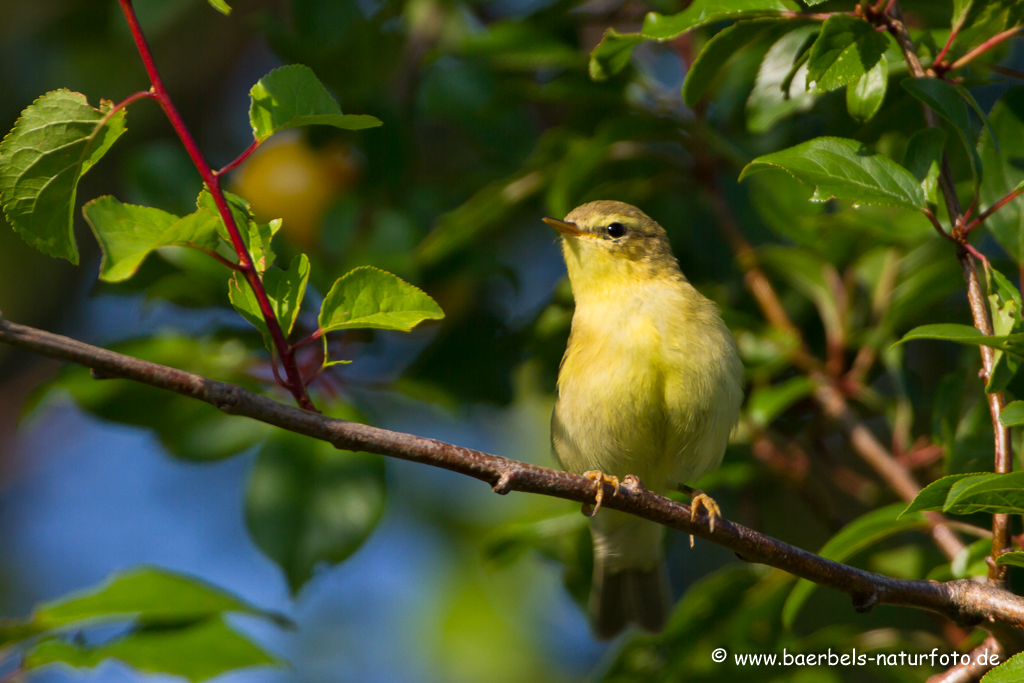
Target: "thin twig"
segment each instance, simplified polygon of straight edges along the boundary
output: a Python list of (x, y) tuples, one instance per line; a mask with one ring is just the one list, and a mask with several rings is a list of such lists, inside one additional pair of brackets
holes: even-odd
[[(583, 503), (594, 502), (594, 482), (586, 477), (517, 461), (434, 440), (338, 419), (286, 405), (237, 386), (92, 346), (70, 338), (0, 319), (0, 341), (38, 354), (90, 367), (107, 377), (128, 379), (203, 401), (231, 415), (251, 418), (283, 429), (331, 443), (339, 449), (375, 453), (449, 470), (487, 482), (498, 494), (518, 491), (545, 495)], [(966, 580), (944, 582), (896, 579), (836, 562), (719, 517), (712, 532), (709, 518), (700, 511), (692, 520), (690, 507), (649, 491), (639, 484), (623, 485), (617, 489), (605, 484), (603, 507), (625, 512), (701, 538), (731, 550), (743, 560), (768, 565), (850, 595), (856, 610), (865, 612), (882, 603), (934, 611), (963, 626), (979, 626), (1008, 638), (1024, 638), (1024, 599), (1001, 588)]]
[(1000, 43), (1018, 34), (1022, 29), (1022, 27), (1017, 27), (998, 34), (968, 52), (950, 65), (949, 70), (953, 70), (961, 68), (985, 52), (991, 49)]
[(291, 348), (288, 343), (270, 301), (221, 188), (219, 176), (213, 172), (173, 103), (159, 74), (156, 64), (133, 7), (132, 0), (118, 0), (152, 85), (152, 96), (157, 99), (195, 166), (209, 189), (226, 228), (233, 246), (238, 256), (238, 268), (245, 276), (255, 295), (272, 340), (279, 354), (288, 381), (286, 385), (300, 406), (308, 410), (316, 410), (305, 388)]
[(224, 175), (243, 163), (261, 144), (261, 140), (254, 140), (247, 149), (242, 152), (238, 157), (222, 168), (214, 173), (218, 176)]
[[(989, 637), (982, 644), (969, 653), (969, 663), (955, 665), (946, 671), (928, 678), (926, 683), (970, 683), (980, 680), (985, 673), (1001, 662), (1004, 651), (997, 639)], [(983, 657), (985, 657), (985, 664), (979, 664)], [(997, 659), (992, 663), (993, 655)]]

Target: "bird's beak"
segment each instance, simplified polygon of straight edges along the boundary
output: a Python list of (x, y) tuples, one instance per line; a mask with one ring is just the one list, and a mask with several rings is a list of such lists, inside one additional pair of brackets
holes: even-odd
[(567, 222), (560, 220), (545, 217), (541, 219), (550, 226), (563, 234), (575, 237), (578, 237), (589, 234), (585, 231), (580, 229), (575, 223)]

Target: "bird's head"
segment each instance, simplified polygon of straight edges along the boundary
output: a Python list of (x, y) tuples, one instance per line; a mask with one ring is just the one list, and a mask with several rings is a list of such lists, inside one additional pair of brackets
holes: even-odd
[(564, 254), (573, 288), (577, 293), (582, 289), (603, 289), (607, 286), (618, 286), (656, 278), (682, 278), (665, 230), (656, 222), (639, 209), (623, 202), (602, 200), (588, 203), (576, 208), (562, 220), (547, 218), (542, 219), (562, 234)]

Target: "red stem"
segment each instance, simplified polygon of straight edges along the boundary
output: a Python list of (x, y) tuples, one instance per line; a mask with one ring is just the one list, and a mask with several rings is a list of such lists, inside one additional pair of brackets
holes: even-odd
[(212, 250), (201, 248), (200, 250), (232, 270), (239, 271), (243, 271), (238, 264), (231, 261)]
[(1017, 27), (998, 34), (973, 49), (958, 59), (950, 66), (950, 70), (954, 70), (964, 66), (978, 56), (1020, 32), (1021, 28)]
[(1024, 194), (1024, 184), (1003, 197), (994, 204), (984, 211), (963, 230), (968, 234), (991, 215), (1004, 206), (1022, 194)]
[(214, 173), (218, 176), (224, 175), (235, 168), (242, 163), (257, 149), (260, 144), (260, 140), (254, 140), (252, 144), (245, 150), (234, 160)]
[(944, 46), (934, 59), (932, 64), (937, 64), (941, 63), (951, 47), (960, 29), (960, 24), (952, 28), (950, 35)]
[(137, 18), (131, 0), (119, 0), (123, 12), (152, 85), (151, 93), (160, 104), (195, 166), (209, 189), (227, 230), (239, 260), (237, 267), (244, 274), (256, 297), (271, 337), (281, 359), (287, 378), (287, 387), (301, 407), (308, 410), (317, 411), (309, 397), (296, 363), (293, 350), (289, 345), (267, 295), (220, 186), (219, 178), (206, 161), (167, 92)]
[(293, 349), (297, 349), (320, 338), (322, 336), (323, 332), (321, 328), (319, 328), (307, 337), (297, 342), (293, 345)]

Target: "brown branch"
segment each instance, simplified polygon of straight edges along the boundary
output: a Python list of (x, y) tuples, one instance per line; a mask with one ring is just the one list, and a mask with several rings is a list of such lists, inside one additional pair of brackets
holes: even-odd
[[(968, 292), (968, 298), (974, 326), (985, 335), (992, 336), (993, 330), (985, 303), (985, 299), (972, 256), (966, 246), (969, 235), (961, 227), (963, 213), (959, 201), (946, 155), (944, 153), (940, 170), (939, 181), (953, 228), (952, 233), (961, 243), (956, 251)], [(1012, 460), (1009, 428), (1002, 425), (998, 419), (1005, 402), (1002, 391), (986, 395), (995, 434), (994, 443), (994, 472), (1005, 473), (1012, 471)], [(884, 17), (888, 28), (902, 50), (912, 76), (923, 77), (930, 75), (924, 71), (902, 17), (900, 6), (897, 1), (892, 8), (892, 15)], [(1010, 539), (1009, 516), (1004, 514), (994, 514), (993, 519), (993, 536), (992, 555), (993, 559), (1012, 548)], [(990, 378), (994, 366), (994, 350), (982, 345), (981, 350), (984, 379)], [(1002, 585), (1006, 579), (1006, 566), (990, 562), (989, 581), (995, 585)], [(924, 112), (927, 125), (931, 127), (938, 125), (936, 113), (925, 105)]]
[[(375, 453), (442, 468), (484, 481), (500, 494), (516, 491), (540, 494), (585, 503), (594, 499), (594, 482), (585, 477), (513, 460), (434, 440), (328, 417), (280, 403), (233, 385), (99, 348), (69, 338), (0, 319), (0, 341), (46, 356), (87, 366), (104, 377), (128, 379), (209, 403), (226, 413), (249, 418), (330, 443), (340, 449)], [(993, 631), (1024, 637), (1024, 599), (995, 586), (964, 580), (946, 582), (896, 579), (835, 562), (724, 519), (717, 520), (713, 533), (708, 526), (708, 518), (702, 512), (692, 521), (690, 507), (650, 492), (637, 482), (615, 489), (605, 484), (603, 507), (620, 510), (710, 541), (735, 552), (741, 559), (770, 566), (851, 595), (855, 609), (864, 612), (881, 603), (925, 609), (942, 615), (963, 626), (982, 626)]]

